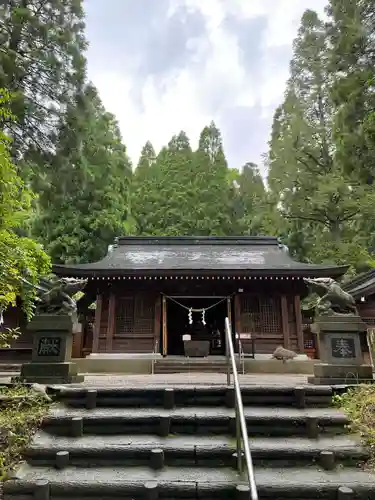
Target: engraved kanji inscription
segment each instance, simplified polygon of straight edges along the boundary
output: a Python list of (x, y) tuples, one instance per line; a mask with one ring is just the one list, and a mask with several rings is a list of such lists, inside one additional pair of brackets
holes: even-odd
[(38, 348), (38, 356), (59, 356), (61, 348), (61, 339), (58, 337), (41, 337), (39, 341)]
[(355, 343), (353, 338), (331, 338), (332, 356), (335, 358), (341, 358), (345, 359), (350, 358), (355, 358), (356, 354), (355, 349)]

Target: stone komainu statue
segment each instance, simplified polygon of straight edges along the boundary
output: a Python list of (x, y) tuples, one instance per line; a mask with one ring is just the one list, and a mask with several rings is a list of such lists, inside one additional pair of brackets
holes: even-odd
[(77, 310), (76, 300), (72, 297), (83, 289), (88, 281), (86, 279), (64, 278), (59, 278), (53, 275), (41, 279), (39, 285), (35, 285), (24, 279), (23, 280), (26, 286), (30, 286), (36, 289), (37, 293), (36, 304), (36, 314), (62, 314), (73, 315)]
[(315, 307), (317, 316), (327, 315), (340, 316), (351, 315), (353, 316), (358, 315), (356, 304), (354, 298), (348, 293), (344, 291), (336, 281), (331, 278), (321, 278), (311, 279), (305, 278), (304, 280), (312, 293), (316, 293), (319, 297)]

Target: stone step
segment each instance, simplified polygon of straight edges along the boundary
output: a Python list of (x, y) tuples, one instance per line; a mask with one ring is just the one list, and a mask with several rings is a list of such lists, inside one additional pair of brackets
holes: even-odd
[[(221, 361), (215, 360), (215, 361), (197, 358), (195, 359), (183, 358), (179, 360), (160, 359), (155, 362), (154, 371), (156, 374), (179, 373), (185, 373), (189, 372), (196, 373), (227, 373), (227, 363), (225, 360)], [(238, 359), (236, 364), (238, 371), (241, 371), (240, 361), (239, 363)]]
[[(147, 467), (127, 467), (89, 468), (69, 467), (59, 470), (53, 467), (32, 467), (28, 464), (24, 464), (17, 473), (17, 477), (4, 484), (5, 500), (22, 500), (32, 495), (36, 498), (42, 498), (78, 500), (99, 498), (103, 500), (117, 499), (136, 500), (157, 498), (156, 489), (160, 498), (171, 499), (233, 499), (240, 500), (250, 498), (248, 492), (243, 495), (236, 491), (238, 484), (245, 485), (245, 474), (241, 475), (229, 468), (167, 467), (158, 471)], [(313, 467), (307, 468), (266, 468), (256, 469), (255, 476), (260, 500), (277, 500), (283, 498), (287, 499), (312, 500), (319, 499), (334, 500), (338, 498), (338, 490), (343, 487), (350, 488), (355, 492), (355, 500), (368, 500), (375, 497), (375, 475), (368, 472), (352, 468), (338, 469), (334, 471), (323, 471)], [(53, 492), (50, 497), (48, 491)]]
[[(95, 408), (90, 410), (78, 408), (67, 408), (60, 406), (52, 409), (50, 415), (43, 420), (43, 428), (49, 432), (59, 435), (69, 435), (79, 433), (96, 435), (132, 433), (137, 434), (155, 434), (162, 435), (177, 434), (192, 435), (233, 434), (235, 429), (235, 413), (233, 409), (218, 407), (191, 407), (170, 409), (156, 408), (120, 408)], [(319, 433), (337, 434), (346, 432), (345, 426), (349, 423), (348, 418), (341, 412), (333, 408), (311, 408), (307, 409), (287, 408), (245, 407), (245, 415), (249, 436), (269, 435), (274, 436), (313, 436)]]
[(175, 364), (177, 365), (170, 364), (164, 365), (160, 364), (156, 364), (154, 368), (154, 373), (157, 374), (187, 373), (226, 373), (227, 367), (223, 365), (215, 366), (209, 364), (205, 365), (204, 364), (198, 365), (190, 365), (186, 364), (182, 365)]
[(21, 364), (15, 363), (0, 363), (0, 372), (1, 376), (3, 373), (10, 373), (14, 374), (15, 373), (19, 373), (21, 369)]
[[(93, 389), (82, 387), (49, 387), (48, 392), (56, 395), (60, 401), (69, 406), (82, 407), (94, 404), (100, 407), (139, 407), (143, 408), (173, 406), (180, 407), (201, 406), (234, 406), (234, 390), (224, 385), (208, 386), (203, 387), (177, 387), (173, 388), (157, 387), (138, 387), (134, 388), (114, 387), (100, 387)], [(297, 387), (293, 386), (287, 387), (271, 385), (265, 386), (254, 385), (240, 388), (244, 406), (325, 407), (331, 406), (333, 393), (332, 388), (327, 386), (305, 386)]]
[[(83, 436), (79, 438), (52, 436), (44, 432), (39, 432), (34, 442), (26, 452), (25, 457), (28, 463), (35, 465), (53, 466), (63, 460), (65, 465), (80, 467), (98, 467), (151, 465), (156, 456), (166, 466), (236, 467), (236, 461), (233, 455), (236, 451), (236, 441), (234, 437), (218, 436), (200, 436), (198, 444), (195, 436), (175, 436), (159, 437), (152, 435), (135, 436), (131, 435), (98, 436), (93, 440), (92, 436)], [(328, 438), (323, 436), (320, 440), (303, 438), (267, 438), (250, 438), (250, 445), (254, 466), (267, 466), (288, 468), (304, 465), (319, 464), (324, 468), (332, 468), (340, 464), (354, 466), (360, 461), (365, 461), (368, 457), (368, 452), (360, 445), (358, 440), (349, 436), (335, 436)]]

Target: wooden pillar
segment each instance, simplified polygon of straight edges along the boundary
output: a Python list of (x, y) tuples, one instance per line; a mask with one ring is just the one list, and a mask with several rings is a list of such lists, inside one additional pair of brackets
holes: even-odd
[(301, 353), (305, 352), (304, 351), (304, 337), (303, 335), (302, 316), (300, 299), (300, 295), (295, 295), (294, 298), (294, 302), (295, 318), (296, 322), (297, 340), (298, 351)]
[(158, 341), (158, 348), (157, 352), (160, 353), (161, 331), (161, 297), (160, 295), (156, 298), (155, 302), (155, 306), (154, 327), (154, 341), (153, 350), (156, 346), (156, 341)]
[(240, 334), (242, 332), (241, 319), (241, 311), (240, 296), (237, 294), (235, 294), (234, 299), (234, 305), (235, 323), (235, 327), (236, 333)]
[(282, 295), (281, 298), (281, 309), (282, 329), (284, 341), (284, 346), (286, 349), (290, 349), (290, 338), (289, 327), (288, 310), (288, 306), (287, 299), (286, 295)]
[[(232, 331), (233, 326), (232, 323), (232, 310), (231, 306), (232, 304), (231, 300), (231, 297), (227, 297), (227, 316), (229, 320), (229, 323)], [(233, 334), (232, 336), (232, 341), (233, 339)], [(225, 344), (227, 347), (227, 342)], [(228, 352), (224, 353), (227, 354), (227, 353)], [(225, 325), (224, 326), (225, 328)]]
[(106, 337), (106, 352), (111, 352), (113, 349), (113, 338), (115, 329), (116, 313), (116, 297), (112, 292), (109, 299), (108, 312), (108, 319)]
[(167, 313), (166, 298), (167, 297), (163, 296), (162, 301), (162, 332), (163, 352), (163, 356), (167, 356), (167, 344), (168, 340), (167, 323)]
[(93, 334), (92, 353), (97, 353), (99, 350), (99, 343), (100, 329), (101, 323), (102, 307), (103, 299), (102, 294), (97, 294), (96, 301), (95, 317), (94, 322)]
[(229, 320), (229, 325), (230, 323), (231, 328), (233, 328), (232, 323), (232, 301), (231, 297), (227, 297), (227, 316)]

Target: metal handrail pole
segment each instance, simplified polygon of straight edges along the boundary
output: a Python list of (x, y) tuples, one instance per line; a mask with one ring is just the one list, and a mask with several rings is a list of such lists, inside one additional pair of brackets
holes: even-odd
[(243, 370), (243, 376), (245, 373), (245, 354), (243, 348), (242, 349), (242, 360), (243, 366), (242, 364)]
[(249, 443), (242, 399), (239, 382), (237, 369), (234, 356), (233, 342), (231, 336), (231, 327), (227, 316), (225, 319), (225, 330), (228, 343), (230, 360), (231, 360), (235, 394), (235, 398), (237, 402), (240, 426), (243, 442), (244, 453), (251, 496), (251, 500), (258, 500), (258, 496), (255, 478), (253, 463)]
[(237, 397), (235, 392), (235, 407), (236, 429), (236, 437), (237, 459), (237, 464), (239, 472), (242, 473), (243, 469), (242, 464), (242, 446), (241, 433), (241, 429), (239, 415), (239, 410)]
[(238, 349), (240, 364), (240, 368), (242, 372), (243, 376), (245, 373), (245, 361), (244, 352), (240, 338), (238, 336)]
[(230, 386), (231, 382), (230, 365), (230, 352), (229, 345), (228, 336), (226, 333), (225, 337), (226, 349), (226, 355), (227, 373), (227, 386)]
[(155, 358), (158, 348), (158, 340), (156, 340), (154, 344), (154, 346), (152, 356), (152, 375), (154, 375), (155, 368), (155, 364), (156, 360)]

